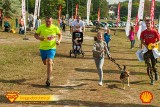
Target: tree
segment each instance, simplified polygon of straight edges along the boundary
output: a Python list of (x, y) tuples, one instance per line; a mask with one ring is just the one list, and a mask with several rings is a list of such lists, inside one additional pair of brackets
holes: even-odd
[(97, 17), (98, 15), (97, 16), (98, 13), (98, 8), (100, 8), (100, 17), (107, 17), (108, 9), (108, 2), (105, 0), (92, 0), (93, 7), (93, 11), (91, 11), (91, 15), (95, 15), (95, 13)]
[(3, 4), (2, 0), (0, 0), (0, 9), (4, 9), (2, 8)]
[(3, 8), (3, 13), (5, 17), (11, 18), (21, 14), (21, 5), (19, 1), (20, 0), (5, 0), (2, 6)]
[(148, 0), (145, 0), (144, 11), (144, 16), (149, 16), (150, 14), (150, 3), (152, 3)]
[(63, 0), (41, 0), (41, 16), (52, 16), (53, 18), (57, 18), (58, 9), (59, 5), (62, 5), (62, 11), (65, 6), (66, 8), (65, 1)]

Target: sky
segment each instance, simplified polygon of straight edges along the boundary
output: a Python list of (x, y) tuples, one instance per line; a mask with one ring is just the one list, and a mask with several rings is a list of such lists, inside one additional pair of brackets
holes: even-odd
[[(127, 0), (107, 0), (106, 1), (110, 3), (108, 4), (112, 4), (125, 1)], [(155, 0), (158, 1), (160, 2), (160, 0)], [(132, 1), (133, 1), (134, 0), (132, 0)]]
[(106, 1), (110, 3), (108, 4), (112, 4), (125, 1), (127, 0), (108, 0)]

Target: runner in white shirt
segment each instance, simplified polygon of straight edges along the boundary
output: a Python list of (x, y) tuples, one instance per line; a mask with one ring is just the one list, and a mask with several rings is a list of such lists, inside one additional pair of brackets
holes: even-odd
[(82, 32), (82, 34), (85, 30), (85, 26), (83, 22), (83, 21), (80, 20), (80, 16), (77, 16), (75, 21), (72, 22), (72, 33), (75, 32)]
[(147, 29), (145, 22), (141, 19), (140, 20), (139, 25), (141, 25), (141, 32)]

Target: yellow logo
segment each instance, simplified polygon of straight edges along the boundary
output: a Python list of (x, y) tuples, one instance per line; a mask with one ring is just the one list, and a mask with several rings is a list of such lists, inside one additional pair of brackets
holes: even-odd
[(18, 95), (19, 93), (15, 91), (11, 92), (7, 92), (5, 96), (8, 98), (11, 103), (13, 103), (18, 97)]
[(153, 98), (153, 94), (152, 93), (148, 91), (145, 91), (140, 94), (140, 98), (142, 101), (142, 103), (151, 103), (151, 101)]

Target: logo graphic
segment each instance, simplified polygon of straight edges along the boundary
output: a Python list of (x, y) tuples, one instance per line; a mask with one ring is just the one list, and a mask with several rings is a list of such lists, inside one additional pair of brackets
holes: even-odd
[(18, 97), (18, 95), (19, 93), (15, 91), (11, 92), (7, 92), (5, 96), (8, 98), (11, 103), (13, 103)]
[(142, 103), (151, 103), (151, 101), (153, 98), (153, 94), (152, 93), (148, 91), (145, 91), (140, 94), (140, 98), (142, 101)]

